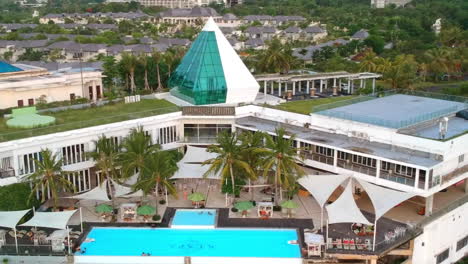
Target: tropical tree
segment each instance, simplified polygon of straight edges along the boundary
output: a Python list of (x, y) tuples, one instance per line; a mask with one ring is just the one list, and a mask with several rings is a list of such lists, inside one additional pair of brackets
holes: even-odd
[(294, 147), (295, 139), (295, 135), (287, 135), (285, 128), (279, 128), (275, 130), (276, 136), (274, 139), (271, 135), (266, 134), (266, 143), (265, 148), (260, 149), (255, 152), (265, 156), (265, 160), (263, 169), (264, 171), (264, 177), (267, 177), (270, 171), (274, 171), (275, 199), (275, 203), (278, 204), (279, 187), (289, 189), (295, 186), (296, 180), (306, 174), (300, 164), (302, 163), (302, 159), (298, 154), (298, 149)]
[(242, 147), (239, 143), (239, 140), (236, 134), (224, 131), (217, 136), (217, 145), (210, 145), (207, 149), (208, 152), (219, 154), (216, 158), (210, 159), (203, 162), (203, 165), (209, 165), (209, 170), (202, 176), (206, 177), (219, 174), (223, 183), (228, 179), (231, 179), (232, 189), (232, 195), (235, 196), (235, 188), (236, 176), (244, 175), (251, 179), (255, 179), (256, 175), (248, 163), (242, 158)]
[(144, 71), (144, 89), (146, 90), (150, 90), (150, 88), (148, 78), (148, 57), (144, 54), (140, 54), (142, 55), (138, 56), (138, 60), (139, 64), (143, 67)]
[[(118, 157), (120, 150), (120, 145), (104, 135), (103, 135), (98, 138), (98, 140), (93, 141), (96, 149), (86, 154), (94, 160), (96, 169), (100, 171), (100, 180), (99, 184), (103, 184), (101, 183), (108, 179), (107, 184), (111, 191), (110, 184), (111, 184), (109, 179), (117, 180), (118, 181), (122, 174), (118, 173)], [(112, 199), (114, 193), (110, 192)]]
[(156, 65), (156, 69), (157, 81), (158, 84), (156, 90), (157, 92), (161, 92), (163, 91), (163, 87), (161, 79), (160, 68), (160, 64), (162, 63), (163, 59), (163, 55), (159, 52), (155, 52), (157, 51), (153, 52), (152, 57), (153, 60)]
[(260, 72), (277, 73), (288, 73), (290, 70), (298, 65), (298, 61), (293, 55), (292, 50), (290, 45), (283, 45), (279, 39), (273, 38), (268, 44), (267, 48), (261, 52), (258, 56), (257, 63), (257, 68)]
[(128, 76), (129, 76), (130, 82), (130, 87), (129, 87), (131, 92), (135, 92), (136, 88), (135, 83), (135, 70), (137, 66), (138, 62), (137, 58), (133, 55), (129, 53), (125, 52), (123, 53), (122, 54), (122, 58), (120, 62), (120, 63)]
[(172, 195), (177, 196), (177, 191), (172, 183), (170, 179), (178, 169), (176, 159), (167, 151), (160, 151), (152, 154), (145, 160), (145, 166), (141, 168), (140, 176), (138, 180), (133, 187), (136, 190), (141, 189), (146, 195), (150, 193), (154, 190), (156, 191), (156, 198), (157, 200), (159, 187), (162, 186)]
[(127, 178), (131, 176), (137, 171), (141, 171), (146, 165), (145, 161), (153, 154), (157, 152), (160, 148), (160, 145), (152, 143), (151, 137), (145, 134), (143, 127), (138, 127), (131, 130), (129, 135), (125, 138), (122, 144), (122, 151), (119, 155), (118, 161), (122, 166), (122, 173), (124, 178)]
[[(57, 207), (57, 202), (59, 197), (59, 193), (65, 191), (76, 191), (72, 183), (64, 177), (67, 172), (62, 170), (62, 160), (58, 156), (58, 154), (53, 154), (49, 149), (41, 150), (39, 155), (40, 159), (33, 159), (35, 164), (36, 170), (33, 174), (29, 175), (27, 179), (31, 182), (33, 186), (29, 199), (31, 200), (36, 193), (43, 188), (50, 193), (51, 198), (53, 201), (53, 208), (56, 209)], [(45, 202), (46, 195), (42, 194), (41, 202)]]

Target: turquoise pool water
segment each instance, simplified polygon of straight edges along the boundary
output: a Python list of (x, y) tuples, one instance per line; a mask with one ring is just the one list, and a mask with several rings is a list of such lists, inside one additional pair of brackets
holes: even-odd
[(141, 256), (142, 252), (149, 253), (154, 256), (227, 257), (261, 257), (284, 258), (300, 258), (300, 249), (298, 244), (289, 244), (288, 241), (298, 239), (296, 230), (290, 229), (177, 229), (159, 228), (155, 229), (147, 228), (106, 228), (94, 227), (87, 236), (87, 239), (94, 239), (94, 242), (83, 242), (80, 247), (86, 253), (76, 255), (91, 256)]
[(177, 209), (172, 221), (171, 226), (174, 227), (178, 226), (193, 227), (211, 226), (213, 227), (215, 226), (216, 214), (217, 211), (214, 209)]

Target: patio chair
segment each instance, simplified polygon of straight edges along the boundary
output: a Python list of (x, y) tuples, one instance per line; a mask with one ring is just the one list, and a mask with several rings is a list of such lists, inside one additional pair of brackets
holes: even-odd
[(343, 248), (342, 239), (337, 239), (336, 246), (337, 249), (342, 249)]
[(351, 243), (349, 243), (350, 247), (349, 246), (350, 250), (356, 250), (355, 240), (353, 239), (352, 238), (349, 242)]
[(349, 250), (349, 243), (350, 243), (349, 239), (345, 238), (344, 240), (343, 238), (343, 249), (348, 250)]

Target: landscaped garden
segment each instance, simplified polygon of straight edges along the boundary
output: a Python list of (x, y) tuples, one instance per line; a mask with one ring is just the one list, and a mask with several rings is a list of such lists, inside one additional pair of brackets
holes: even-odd
[(310, 100), (306, 100), (287, 102), (274, 107), (275, 108), (281, 110), (298, 113), (303, 114), (310, 114), (315, 106), (332, 103), (340, 101), (348, 100), (353, 98), (356, 96), (343, 96), (339, 97), (333, 97), (316, 99)]
[(59, 132), (81, 128), (140, 118), (167, 113), (174, 112), (180, 110), (177, 106), (165, 100), (155, 99), (144, 99), (139, 102), (126, 104), (122, 102), (112, 103), (102, 106), (83, 109), (73, 109), (56, 112), (42, 112), (42, 114), (55, 117), (57, 123), (51, 126), (27, 130), (7, 127), (5, 118), (0, 118), (0, 142), (5, 141), (41, 135)]

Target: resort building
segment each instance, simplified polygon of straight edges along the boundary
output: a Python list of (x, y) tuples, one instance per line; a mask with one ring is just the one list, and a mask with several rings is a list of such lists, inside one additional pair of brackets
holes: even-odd
[(157, 15), (159, 22), (172, 24), (173, 25), (189, 25), (194, 26), (201, 25), (205, 24), (207, 20), (211, 17), (216, 21), (221, 21), (222, 16), (219, 15), (213, 8), (205, 7), (196, 7), (192, 8), (175, 8), (171, 9), (161, 12)]
[(224, 36), (212, 18), (210, 18), (172, 75), (169, 81), (169, 86), (171, 90), (171, 94), (195, 105), (216, 104), (222, 103), (233, 104), (244, 102), (253, 102), (258, 94), (259, 86), (255, 79), (238, 55), (229, 42)]
[[(76, 187), (76, 194), (64, 193), (62, 212), (43, 212), (53, 206), (44, 205), (25, 223), (17, 224), (30, 210), (0, 213), (0, 226), (12, 230), (0, 229), (0, 255), (36, 264), (38, 259), (50, 258), (50, 263), (148, 263), (261, 264), (340, 263), (371, 263), (397, 256), (415, 264), (446, 264), (456, 262), (468, 253), (468, 141), (467, 98), (412, 91), (391, 91), (355, 96), (342, 101), (317, 106), (302, 114), (267, 104), (267, 96), (280, 101), (284, 94), (309, 100), (316, 100), (316, 92), (327, 98), (338, 98), (346, 87), (351, 94), (354, 81), (374, 80), (380, 76), (371, 73), (351, 74), (344, 72), (319, 74), (267, 75), (252, 77), (214, 23), (210, 19), (183, 59), (172, 80), (171, 94), (155, 94), (144, 102), (156, 107), (149, 112), (130, 111), (122, 115), (110, 116), (99, 108), (93, 109), (96, 115), (70, 127), (67, 122), (33, 130), (13, 130), (0, 126), (0, 186), (27, 181), (27, 177), (38, 170), (34, 161), (41, 159), (41, 150), (48, 149), (63, 161), (64, 176)], [(268, 181), (253, 179), (239, 191), (242, 199), (255, 201), (255, 209), (231, 210), (231, 203), (221, 191), (223, 184), (217, 174), (204, 177), (207, 168), (201, 164), (217, 154), (206, 150), (207, 145), (216, 144), (219, 133), (263, 132), (278, 139), (278, 128), (283, 128), (300, 158), (299, 164), (307, 173), (297, 181), (301, 188), (290, 201), (286, 189), (274, 194)], [(143, 201), (143, 191), (131, 187), (138, 177), (138, 172), (121, 183), (105, 177), (87, 153), (95, 149), (97, 140), (104, 134), (113, 144), (122, 142), (132, 130), (142, 127), (145, 136), (164, 150), (178, 150), (184, 154), (171, 181), (180, 196), (179, 200), (163, 191), (164, 203), (157, 204), (163, 219), (151, 221), (137, 214), (137, 203)], [(112, 221), (105, 214), (97, 215), (96, 201), (110, 203), (111, 197), (118, 207), (117, 214), (107, 205)], [(3, 74), (14, 76), (27, 69), (17, 65), (3, 64)], [(35, 67), (29, 74), (48, 79), (57, 76)], [(139, 103), (134, 96), (114, 106), (129, 109)], [(39, 186), (35, 193), (38, 198), (51, 196), (46, 185)], [(276, 211), (272, 203), (278, 197), (285, 211)], [(199, 207), (200, 203), (210, 210), (180, 210), (192, 206)], [(17, 228), (35, 227), (24, 232), (17, 236)], [(37, 228), (47, 228), (47, 239)], [(154, 96), (177, 102), (178, 107)], [(33, 76), (15, 79), (9, 83), (20, 82)], [(75, 111), (75, 116), (79, 116), (89, 108)], [(140, 227), (125, 228), (129, 221)], [(259, 93), (258, 81), (262, 82), (264, 91)], [(254, 99), (263, 95), (266, 101)], [(138, 202), (127, 202), (134, 197)], [(347, 78), (350, 83), (340, 83)], [(60, 229), (51, 234), (50, 229)], [(158, 109), (157, 103), (165, 105)]]
[(103, 98), (102, 73), (91, 68), (75, 69), (65, 69), (57, 71), (49, 71), (44, 68), (29, 65), (19, 64), (11, 65), (0, 61), (0, 109), (28, 106), (33, 106), (39, 101), (48, 103), (58, 101), (73, 100), (79, 98), (85, 98), (95, 101)]

